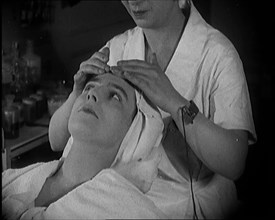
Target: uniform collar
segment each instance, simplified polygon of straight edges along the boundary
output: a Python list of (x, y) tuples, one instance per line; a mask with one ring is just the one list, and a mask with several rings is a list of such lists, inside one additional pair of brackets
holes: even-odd
[(207, 33), (208, 25), (202, 17), (195, 7), (191, 1), (191, 3), (190, 16), (188, 20), (184, 31), (175, 52), (173, 57), (167, 69), (173, 64), (173, 60), (177, 62), (177, 61), (182, 60), (188, 60), (189, 65), (193, 64), (194, 67), (200, 60), (201, 55), (206, 41), (207, 39)]
[[(202, 17), (195, 7), (191, 1), (190, 15), (181, 38), (174, 54), (166, 70), (169, 71), (169, 67), (173, 69), (173, 62), (177, 62), (178, 66), (178, 61), (183, 60), (188, 60), (188, 63), (194, 66), (199, 62), (207, 37), (208, 25)], [(141, 27), (137, 27), (132, 30), (131, 36), (127, 42), (125, 46), (125, 50), (124, 54), (123, 59), (136, 59), (145, 60), (145, 39), (143, 31)]]

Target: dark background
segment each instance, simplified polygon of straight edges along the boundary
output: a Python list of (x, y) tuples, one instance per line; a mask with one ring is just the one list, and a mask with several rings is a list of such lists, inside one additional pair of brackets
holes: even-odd
[[(233, 0), (193, 0), (202, 15), (210, 24), (225, 34), (233, 43), (238, 51), (243, 63), (249, 89), (258, 141), (255, 145), (249, 147), (246, 170), (243, 175), (236, 183), (239, 197), (244, 203), (244, 208), (235, 217), (261, 218), (271, 216), (273, 195), (272, 180), (274, 169), (271, 162), (273, 144), (271, 144), (271, 134), (273, 122), (272, 109), (273, 100), (272, 91), (274, 68), (271, 64), (273, 47), (272, 30), (274, 23), (272, 19), (271, 7), (264, 2)], [(64, 79), (71, 82), (74, 74), (78, 69), (80, 62), (86, 59), (105, 44), (111, 37), (135, 25), (119, 1), (98, 1), (72, 0), (48, 1), (50, 5), (50, 19), (46, 21), (35, 21), (27, 25), (22, 24), (21, 13), (24, 6), (22, 2), (30, 2), (31, 0), (22, 1), (10, 0), (2, 0), (2, 49), (9, 52), (11, 41), (18, 40), (23, 54), (26, 39), (34, 39), (35, 51), (42, 59), (42, 77), (44, 81)]]

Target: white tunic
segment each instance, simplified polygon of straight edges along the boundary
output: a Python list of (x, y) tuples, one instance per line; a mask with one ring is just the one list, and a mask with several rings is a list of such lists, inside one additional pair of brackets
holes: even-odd
[[(240, 129), (248, 131), (249, 144), (255, 143), (256, 136), (247, 84), (242, 63), (236, 50), (231, 42), (221, 33), (206, 23), (192, 3), (190, 16), (182, 36), (165, 73), (168, 77), (176, 90), (184, 97), (188, 100), (193, 100), (204, 115), (218, 125), (227, 129)], [(162, 147), (163, 153), (162, 161), (159, 168), (164, 172), (164, 179), (160, 174), (154, 182), (148, 195), (163, 212), (170, 218), (192, 218), (194, 214), (194, 207), (190, 190), (190, 181), (182, 177), (173, 166)], [(196, 214), (200, 218), (217, 218), (226, 217), (232, 210), (237, 203), (237, 196), (234, 182), (219, 175), (215, 174), (211, 181), (206, 183), (200, 182), (193, 182), (193, 188)], [(145, 61), (145, 49), (144, 34), (141, 28), (137, 27), (113, 38), (106, 44), (110, 49), (110, 53), (109, 66), (116, 65), (119, 60), (140, 59)], [(161, 111), (163, 118), (169, 117), (168, 113)], [(166, 176), (167, 174), (171, 179)]]

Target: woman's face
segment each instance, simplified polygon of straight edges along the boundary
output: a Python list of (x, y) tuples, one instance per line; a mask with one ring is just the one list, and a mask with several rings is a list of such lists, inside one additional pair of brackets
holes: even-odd
[(120, 145), (130, 126), (134, 117), (136, 108), (136, 101), (134, 88), (130, 86), (127, 82), (122, 79), (111, 74), (105, 74), (96, 76), (87, 83), (81, 95), (77, 99), (74, 104), (69, 121), (69, 130), (72, 136), (78, 137), (82, 140), (89, 141), (89, 143), (95, 143), (100, 145), (113, 146), (115, 143)]
[(175, 10), (179, 10), (178, 1), (179, 0), (121, 0), (123, 5), (124, 5), (128, 12), (139, 27), (144, 28), (156, 29), (163, 26), (172, 19), (173, 13), (175, 13)]

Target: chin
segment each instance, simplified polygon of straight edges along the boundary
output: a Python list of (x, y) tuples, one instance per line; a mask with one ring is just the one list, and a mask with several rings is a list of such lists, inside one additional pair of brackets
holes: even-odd
[(157, 25), (155, 25), (146, 21), (138, 20), (140, 21), (135, 21), (136, 25), (141, 28), (148, 29), (157, 29), (158, 28)]
[(84, 123), (78, 120), (69, 120), (68, 127), (69, 132), (72, 136), (76, 136), (81, 138), (82, 139), (92, 139), (96, 132), (91, 126), (87, 126), (87, 123)]
[(141, 28), (151, 28), (151, 26), (148, 22), (139, 20), (140, 21), (135, 21), (136, 25), (140, 27)]

